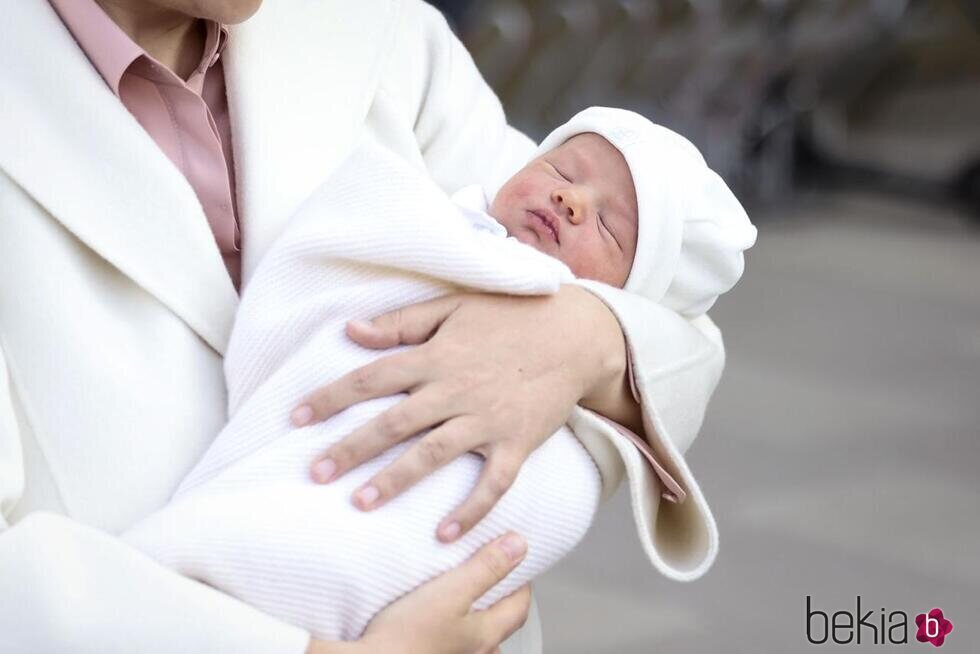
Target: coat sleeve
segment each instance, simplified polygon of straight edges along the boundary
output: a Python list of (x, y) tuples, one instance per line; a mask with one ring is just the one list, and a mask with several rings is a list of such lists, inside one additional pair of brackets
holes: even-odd
[(310, 636), (300, 629), (284, 624), (222, 593), (170, 571), (106, 533), (53, 513), (33, 511), (15, 523), (12, 516), (25, 484), (24, 460), (10, 379), (3, 353), (0, 349), (0, 635), (1, 651), (13, 654), (40, 654), (69, 652), (99, 654), (166, 653), (303, 654)]
[(481, 76), (466, 48), (453, 33), (439, 11), (418, 0), (408, 0), (408, 24), (400, 31), (415, 38), (407, 38), (399, 57), (391, 83), (402, 85), (401, 94), (413, 112), (415, 135), (429, 172), (438, 184), (449, 193), (471, 184), (480, 184), (489, 190), (495, 190), (529, 160), (537, 145), (529, 138), (508, 124), (500, 101)]
[[(449, 193), (474, 182), (484, 185), (491, 193), (528, 161), (535, 150), (534, 142), (508, 124), (499, 100), (481, 76), (468, 52), (437, 11), (420, 2), (411, 4), (409, 15), (417, 24), (409, 26), (402, 32), (425, 35), (425, 50), (400, 59), (414, 62), (415, 69), (398, 79), (415, 79), (414, 91), (403, 92), (415, 111), (415, 131), (426, 165), (438, 184)], [(725, 360), (720, 332), (706, 315), (691, 321), (652, 301), (602, 284), (585, 282), (581, 284), (596, 295), (616, 314), (628, 344), (635, 386), (639, 394), (648, 438), (652, 428), (666, 432), (659, 436), (670, 439), (681, 453), (685, 452), (699, 431), (708, 402), (719, 379)]]

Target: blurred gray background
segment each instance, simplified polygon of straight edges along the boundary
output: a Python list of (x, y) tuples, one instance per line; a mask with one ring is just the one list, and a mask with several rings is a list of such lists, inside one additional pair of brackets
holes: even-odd
[(805, 597), (822, 611), (854, 610), (858, 594), (865, 609), (918, 613), (940, 606), (955, 625), (942, 652), (980, 652), (980, 71), (980, 6), (974, 1), (836, 0), (480, 0), (439, 2), (506, 106), (511, 122), (538, 139), (584, 105), (603, 104), (634, 109), (689, 136), (736, 191), (760, 229), (759, 244), (748, 253), (745, 278), (711, 312), (727, 339), (728, 367), (689, 458), (719, 522), (722, 553), (706, 578), (684, 586), (655, 575), (635, 541), (627, 500), (622, 492), (605, 507), (583, 545), (536, 584), (547, 654), (683, 654), (828, 651), (853, 649), (927, 651), (910, 630), (907, 647), (807, 644)]

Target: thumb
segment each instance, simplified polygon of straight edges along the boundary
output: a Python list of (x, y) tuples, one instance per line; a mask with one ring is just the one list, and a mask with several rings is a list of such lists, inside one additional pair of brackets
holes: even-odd
[(370, 321), (360, 320), (353, 320), (347, 323), (346, 330), (348, 337), (361, 346), (373, 349), (386, 349), (400, 344), (413, 345), (424, 343), (438, 330), (441, 325), (460, 305), (461, 301), (459, 295), (450, 295), (401, 308), (381, 315)]
[[(516, 591), (487, 609), (476, 613), (484, 622), (483, 632), (491, 642), (498, 643), (505, 641), (526, 623), (530, 607), (531, 593), (529, 585), (527, 583)], [(491, 654), (501, 654), (499, 646), (492, 650)]]
[(462, 602), (467, 612), (475, 602), (504, 578), (523, 561), (527, 552), (527, 541), (517, 533), (509, 532), (502, 537), (496, 539), (479, 550), (468, 560), (437, 579), (448, 596)]

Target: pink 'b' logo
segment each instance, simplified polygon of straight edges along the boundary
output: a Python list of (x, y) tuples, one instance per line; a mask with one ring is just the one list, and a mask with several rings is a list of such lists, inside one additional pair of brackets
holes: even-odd
[(918, 627), (916, 635), (916, 640), (923, 643), (928, 642), (937, 647), (941, 647), (945, 641), (945, 637), (953, 630), (953, 626), (952, 622), (945, 618), (941, 609), (937, 608), (933, 608), (928, 614), (923, 613), (916, 615), (915, 622)]

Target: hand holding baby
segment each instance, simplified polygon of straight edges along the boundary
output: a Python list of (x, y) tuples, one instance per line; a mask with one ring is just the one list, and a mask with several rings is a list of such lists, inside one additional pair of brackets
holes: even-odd
[(305, 400), (313, 413), (310, 421), (322, 421), (350, 406), (369, 399), (405, 392), (410, 396), (328, 449), (313, 467), (314, 479), (326, 483), (417, 433), (433, 428), (406, 453), (355, 492), (355, 503), (364, 510), (377, 508), (437, 469), (470, 450), (487, 458), (479, 483), (466, 500), (441, 522), (436, 533), (445, 542), (456, 540), (484, 517), (511, 485), (525, 459), (566, 420), (572, 408), (582, 398), (608, 395), (604, 387), (622, 385), (626, 364), (625, 348), (617, 321), (601, 301), (584, 289), (566, 285), (556, 295), (525, 297), (479, 294), (455, 294), (390, 313), (365, 324), (353, 323), (348, 330), (350, 337), (363, 346), (380, 349), (400, 344), (421, 344), (417, 347), (382, 358), (327, 385)]
[(526, 585), (485, 611), (471, 612), (471, 606), (478, 598), (502, 579), (523, 559), (526, 552), (526, 542), (515, 534), (509, 534), (486, 545), (466, 562), (427, 583), (388, 606), (373, 619), (360, 639), (353, 642), (331, 642), (312, 640), (306, 654), (421, 654), (461, 654), (499, 652), (498, 645), (525, 623), (530, 605), (530, 588)]

